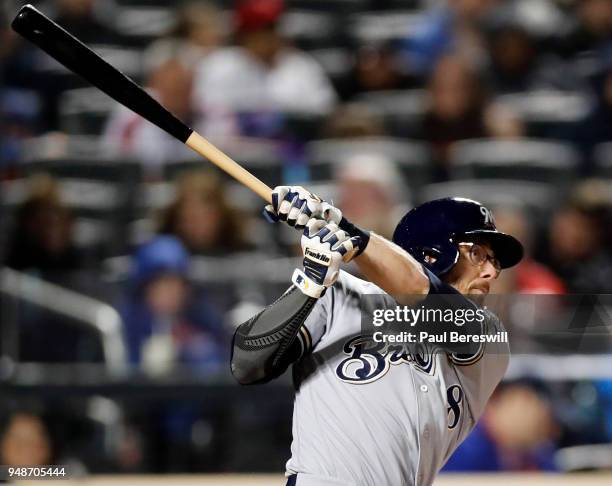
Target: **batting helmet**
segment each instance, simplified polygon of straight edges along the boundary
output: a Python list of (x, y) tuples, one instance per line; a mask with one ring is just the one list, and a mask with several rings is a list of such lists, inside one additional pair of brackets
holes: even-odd
[(455, 197), (429, 201), (409, 211), (398, 224), (394, 232), (393, 241), (408, 252), (421, 263), (438, 276), (445, 274), (457, 263), (459, 255), (459, 243), (464, 236), (480, 236), (489, 242), (503, 269), (516, 265), (523, 257), (523, 246), (517, 239), (510, 235), (497, 231), (491, 211), (481, 204), (473, 200)]

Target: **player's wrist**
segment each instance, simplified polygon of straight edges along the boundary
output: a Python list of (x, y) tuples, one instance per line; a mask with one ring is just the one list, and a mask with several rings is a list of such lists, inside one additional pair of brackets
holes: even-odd
[(358, 248), (358, 249), (353, 258), (355, 258), (362, 254), (365, 250), (369, 242), (370, 238), (370, 230), (365, 230), (355, 225), (349, 221), (346, 217), (342, 217), (338, 225), (340, 229), (344, 230), (349, 236), (354, 237), (360, 237), (361, 243)]
[(317, 282), (308, 276), (303, 270), (296, 268), (293, 274), (291, 279), (293, 283), (301, 292), (310, 297), (319, 298), (324, 295), (327, 287)]

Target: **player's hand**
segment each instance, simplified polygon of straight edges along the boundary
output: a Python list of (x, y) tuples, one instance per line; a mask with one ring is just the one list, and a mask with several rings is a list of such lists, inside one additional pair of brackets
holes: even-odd
[(362, 242), (360, 237), (351, 237), (334, 223), (328, 223), (323, 220), (311, 219), (308, 223), (301, 240), (302, 249), (304, 257), (303, 263), (304, 270), (295, 269), (292, 279), (293, 283), (304, 293), (312, 297), (318, 298), (323, 294), (326, 288), (332, 285), (337, 279), (341, 263), (349, 263), (357, 252)]
[(342, 220), (342, 215), (341, 211), (300, 186), (276, 186), (272, 192), (272, 203), (264, 208), (264, 215), (269, 221), (273, 222), (282, 221), (295, 228), (301, 230), (305, 228), (310, 219), (320, 219), (338, 224)]

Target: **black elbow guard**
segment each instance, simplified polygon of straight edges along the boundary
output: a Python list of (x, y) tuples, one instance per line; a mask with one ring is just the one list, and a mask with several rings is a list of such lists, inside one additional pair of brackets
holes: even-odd
[(288, 350), (296, 348), (291, 346), (295, 339), (300, 327), (305, 321), (318, 300), (305, 295), (293, 286), (274, 303), (246, 322), (238, 327), (234, 335), (232, 351), (231, 370), (233, 375), (239, 383), (244, 384), (261, 383), (281, 375), (293, 360), (297, 359), (300, 355), (294, 356)]

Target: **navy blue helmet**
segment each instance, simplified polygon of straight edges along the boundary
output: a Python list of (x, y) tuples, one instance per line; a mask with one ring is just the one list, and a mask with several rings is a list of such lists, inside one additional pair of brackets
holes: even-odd
[(517, 239), (510, 235), (498, 231), (491, 211), (478, 202), (468, 199), (454, 197), (429, 201), (411, 210), (401, 219), (394, 232), (393, 241), (409, 253), (437, 276), (445, 274), (457, 263), (459, 256), (459, 243), (464, 237), (477, 236), (489, 242), (503, 269), (516, 265), (523, 257), (523, 246)]

